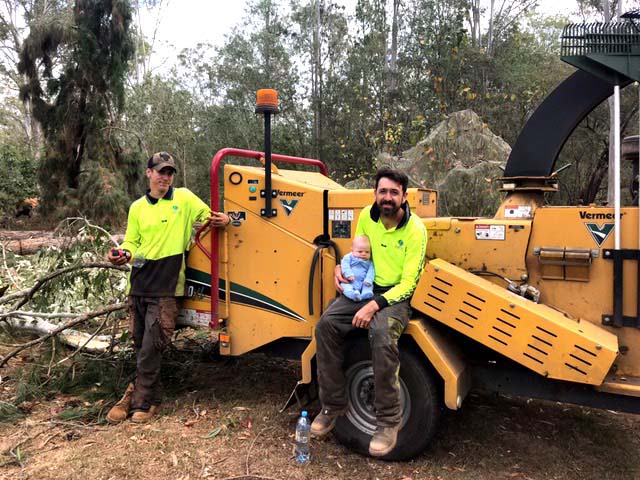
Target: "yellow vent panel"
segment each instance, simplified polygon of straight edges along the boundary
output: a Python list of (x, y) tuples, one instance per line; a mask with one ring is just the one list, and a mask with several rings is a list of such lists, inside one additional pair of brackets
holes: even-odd
[(602, 383), (617, 355), (618, 347), (616, 336), (602, 328), (591, 323), (567, 318), (561, 313), (545, 305), (537, 304), (518, 296), (495, 284), (439, 259), (429, 262), (413, 296), (412, 307), (542, 375), (555, 379), (598, 385)]

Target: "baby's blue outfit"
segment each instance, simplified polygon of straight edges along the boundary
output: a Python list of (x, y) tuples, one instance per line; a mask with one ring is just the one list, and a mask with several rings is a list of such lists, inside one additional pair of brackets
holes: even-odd
[[(367, 300), (373, 297), (373, 285), (375, 273), (374, 272), (373, 262), (361, 259), (350, 253), (344, 256), (341, 262), (342, 273), (345, 278), (351, 277), (355, 277), (353, 281), (349, 283), (341, 283), (344, 295), (348, 298), (355, 301)], [(370, 285), (365, 285), (365, 282)]]

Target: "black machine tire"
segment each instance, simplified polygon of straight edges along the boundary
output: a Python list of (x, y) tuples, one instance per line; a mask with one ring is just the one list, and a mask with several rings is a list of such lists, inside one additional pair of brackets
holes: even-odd
[[(397, 444), (393, 451), (382, 459), (395, 461), (410, 459), (421, 453), (427, 446), (435, 433), (442, 408), (436, 372), (426, 364), (425, 356), (416, 354), (413, 349), (400, 347), (400, 371), (401, 399), (404, 411)], [(372, 366), (369, 343), (366, 338), (358, 338), (346, 347), (344, 367), (346, 374), (349, 403), (348, 411), (338, 419), (333, 433), (341, 443), (355, 451), (368, 456), (368, 446), (375, 427), (375, 415), (373, 409), (373, 389)]]

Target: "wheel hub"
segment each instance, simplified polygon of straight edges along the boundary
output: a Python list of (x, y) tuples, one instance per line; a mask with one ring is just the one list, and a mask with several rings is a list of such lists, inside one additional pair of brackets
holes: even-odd
[[(369, 435), (374, 435), (376, 428), (376, 420), (374, 404), (375, 394), (373, 367), (371, 361), (364, 361), (352, 365), (346, 372), (346, 384), (348, 400), (348, 408), (346, 415), (349, 421), (360, 430)], [(401, 428), (406, 423), (411, 411), (411, 402), (405, 382), (400, 377), (400, 399), (403, 409), (403, 413), (401, 423)]]

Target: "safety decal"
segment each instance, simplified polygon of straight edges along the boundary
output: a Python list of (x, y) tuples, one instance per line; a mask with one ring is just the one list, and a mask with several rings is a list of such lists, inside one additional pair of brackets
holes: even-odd
[(505, 240), (505, 225), (497, 225), (479, 224), (475, 226), (475, 236), (476, 240)]
[(328, 217), (330, 221), (350, 221), (354, 220), (354, 209), (328, 209)]
[(231, 222), (232, 225), (237, 227), (240, 226), (242, 222), (246, 221), (246, 212), (244, 211), (229, 211), (227, 213), (230, 218)]
[(287, 216), (290, 216), (294, 209), (300, 201), (296, 199), (289, 201), (285, 199), (279, 199), (279, 201), (281, 205)]
[(587, 229), (598, 246), (601, 247), (608, 237), (613, 230), (615, 225), (614, 223), (605, 223), (601, 226), (595, 223), (584, 223)]
[(504, 207), (504, 218), (513, 218), (526, 219), (531, 218), (532, 207), (528, 205), (508, 205)]
[(205, 311), (190, 309), (182, 309), (178, 312), (177, 323), (181, 325), (189, 325), (200, 326), (205, 327), (209, 325), (211, 320), (211, 313)]

